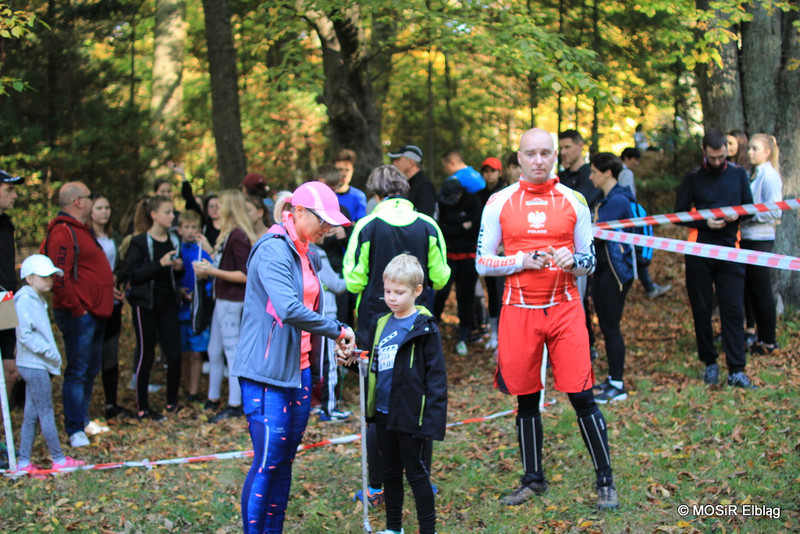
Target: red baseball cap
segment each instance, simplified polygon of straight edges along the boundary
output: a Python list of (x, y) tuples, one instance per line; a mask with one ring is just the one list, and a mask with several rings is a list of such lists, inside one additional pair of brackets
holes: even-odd
[(487, 157), (483, 162), (481, 166), (481, 171), (485, 167), (489, 167), (493, 169), (498, 171), (502, 170), (502, 165), (499, 159), (494, 157)]
[(261, 189), (268, 190), (269, 188), (266, 184), (264, 176), (260, 174), (256, 173), (248, 173), (244, 178), (240, 185), (245, 188), (252, 191), (253, 190)]

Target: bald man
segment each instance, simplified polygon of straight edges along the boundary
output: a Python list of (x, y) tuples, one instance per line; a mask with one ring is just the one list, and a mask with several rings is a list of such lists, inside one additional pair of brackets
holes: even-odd
[(102, 248), (96, 240), (89, 225), (92, 206), (91, 191), (83, 182), (69, 182), (60, 187), (58, 199), (60, 211), (48, 226), (46, 238), (41, 247), (41, 252), (49, 256), (55, 265), (64, 271), (64, 277), (56, 277), (53, 289), (53, 307), (56, 322), (64, 337), (66, 364), (62, 390), (66, 430), (72, 447), (86, 446), (90, 444), (84, 428), (90, 423), (89, 408), (94, 380), (101, 366), (105, 321), (113, 312), (113, 277), (110, 266)]
[[(479, 275), (506, 277), (499, 327), (497, 364), (495, 387), (507, 394), (516, 395), (518, 400), (517, 433), (524, 471), (520, 486), (502, 499), (507, 506), (519, 505), (548, 489), (542, 463), (543, 430), (539, 408), (542, 389), (541, 372), (544, 345), (548, 348), (556, 389), (567, 394), (577, 415), (580, 431), (592, 459), (596, 474), (597, 505), (599, 509), (618, 508), (618, 499), (611, 470), (606, 423), (595, 401), (592, 390), (594, 379), (589, 353), (588, 331), (582, 328), (584, 313), (575, 279), (594, 271), (595, 259), (590, 214), (586, 201), (580, 193), (561, 184), (552, 174), (557, 155), (552, 136), (542, 129), (531, 129), (522, 136), (518, 153), (521, 170), (519, 181), (490, 197), (482, 216), (476, 263)], [(504, 255), (497, 254), (502, 243)]]

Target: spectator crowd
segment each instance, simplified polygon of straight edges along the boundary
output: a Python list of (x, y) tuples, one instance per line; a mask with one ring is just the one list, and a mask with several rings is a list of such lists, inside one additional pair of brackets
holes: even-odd
[[(372, 170), (363, 191), (352, 185), (357, 153), (344, 148), (294, 191), (271, 192), (264, 176), (252, 172), (243, 177), (239, 188), (195, 197), (190, 176), (180, 164), (168, 163), (180, 183), (161, 180), (123, 212), (83, 182), (64, 183), (57, 194), (58, 210), (36, 255), (16, 259), (12, 216), (18, 190), (26, 180), (0, 170), (0, 291), (13, 291), (18, 327), (0, 331), (4, 375), (8, 396), (24, 381), (25, 397), (17, 469), (33, 473), (42, 468), (30, 458), (38, 424), (55, 468), (81, 466), (83, 462), (64, 453), (53, 409), (52, 375), (64, 374), (60, 393), (66, 442), (75, 456), (116, 418), (163, 424), (189, 404), (208, 412), (210, 425), (229, 419), (245, 419), (256, 454), (242, 492), (243, 529), (247, 532), (281, 532), (291, 480), (291, 463), (310, 415), (326, 422), (345, 421), (353, 415), (340, 406), (342, 383), (357, 346), (369, 352), (368, 428), (369, 486), (363, 502), (386, 505), (387, 533), (402, 532), (403, 475), (414, 493), (421, 533), (435, 533), (435, 485), (430, 479), (434, 440), (444, 439), (448, 387), (441, 336), (452, 336), (456, 354), (466, 357), (477, 342), (495, 354), (495, 388), (518, 398), (516, 432), (523, 472), (519, 485), (502, 499), (507, 506), (519, 505), (548, 489), (542, 458), (541, 367), (551, 364), (556, 388), (568, 394), (594, 469), (598, 508), (618, 507), (605, 419), (598, 405), (626, 400), (631, 387), (624, 379), (626, 347), (621, 328), (626, 299), (637, 278), (647, 299), (657, 299), (673, 288), (653, 282), (648, 269), (653, 250), (592, 238), (591, 223), (641, 216), (635, 174), (647, 145), (637, 130), (637, 147), (587, 156), (584, 139), (576, 129), (553, 134), (535, 128), (523, 134), (518, 150), (469, 167), (470, 155), (454, 149), (440, 156), (446, 178), (438, 189), (423, 171), (424, 151), (409, 143), (388, 154), (391, 163)], [(686, 284), (705, 384), (717, 385), (720, 372), (711, 315), (718, 304), (729, 387), (755, 388), (746, 371), (747, 354), (778, 351), (774, 297), (768, 268), (686, 255)], [(773, 136), (708, 129), (702, 139), (703, 160), (684, 177), (676, 193), (675, 212), (782, 200), (778, 147)], [(690, 241), (771, 252), (780, 211), (688, 222)], [(119, 401), (120, 342), (124, 320), (131, 323), (137, 344), (130, 359), (135, 406), (123, 406)], [(603, 337), (608, 378), (595, 380), (592, 361), (599, 355), (594, 323)], [(101, 374), (105, 411), (93, 414), (91, 401), (97, 375)], [(158, 346), (166, 366), (166, 384), (152, 381)], [(443, 317), (453, 290), (457, 320)], [(63, 339), (63, 354), (53, 333), (50, 315)], [(172, 196), (179, 189), (183, 206)]]

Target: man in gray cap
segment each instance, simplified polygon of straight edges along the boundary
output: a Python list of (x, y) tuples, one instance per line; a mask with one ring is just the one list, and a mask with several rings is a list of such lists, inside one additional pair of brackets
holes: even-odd
[[(15, 190), (15, 186), (24, 183), (24, 177), (12, 176), (4, 171), (0, 170), (0, 291), (16, 291), (14, 226), (9, 216), (6, 212), (13, 208), (18, 195)], [(16, 367), (15, 356), (16, 337), (14, 328), (4, 330), (0, 330), (0, 353), (2, 357), (4, 376), (9, 399), (14, 386), (20, 377)]]
[(407, 177), (409, 184), (408, 200), (412, 202), (417, 212), (433, 217), (435, 213), (437, 192), (433, 184), (425, 175), (421, 167), (423, 153), (420, 148), (414, 145), (404, 145), (395, 153), (390, 153), (389, 157), (393, 159), (392, 164), (396, 167)]

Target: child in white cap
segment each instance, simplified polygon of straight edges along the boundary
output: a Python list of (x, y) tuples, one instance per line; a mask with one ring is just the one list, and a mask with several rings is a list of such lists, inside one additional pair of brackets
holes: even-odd
[(21, 266), (20, 276), (27, 282), (15, 295), (14, 299), (19, 323), (16, 329), (17, 343), (16, 363), (20, 374), (26, 385), (26, 397), (23, 422), (21, 428), (18, 470), (31, 472), (42, 468), (30, 461), (38, 419), (53, 462), (53, 469), (82, 466), (86, 463), (64, 455), (61, 448), (53, 410), (51, 380), (50, 375), (59, 375), (61, 370), (61, 356), (55, 342), (44, 296), (53, 287), (53, 275), (63, 276), (63, 271), (55, 266), (48, 256), (35, 254), (25, 259)]

